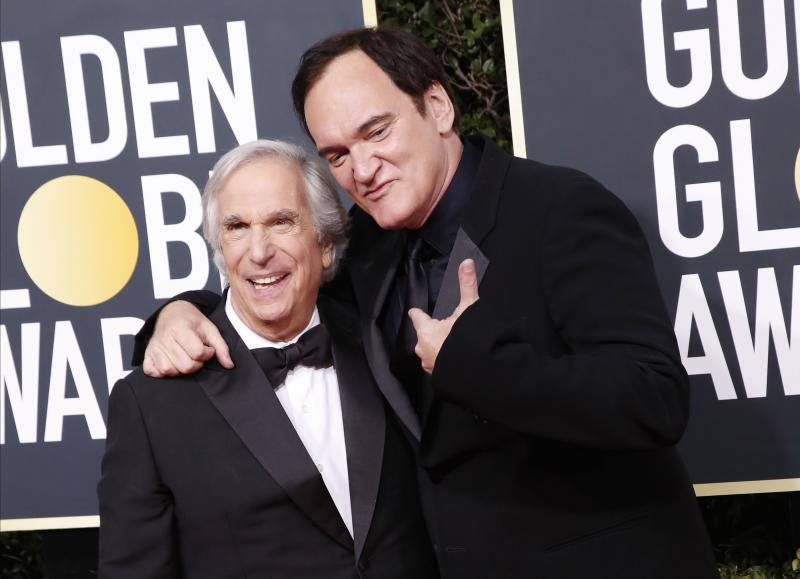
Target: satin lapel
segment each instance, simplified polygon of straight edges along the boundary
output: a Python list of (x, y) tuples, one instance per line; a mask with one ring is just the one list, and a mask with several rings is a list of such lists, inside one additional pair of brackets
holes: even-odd
[[(478, 168), (452, 251), (451, 252), (432, 316), (436, 319), (443, 319), (450, 316), (460, 301), (460, 289), (458, 279), (458, 267), (464, 259), (471, 258), (475, 261), (477, 278), (479, 286), (489, 265), (489, 260), (481, 250), (479, 246), (495, 225), (498, 206), (505, 180), (506, 174), (510, 166), (511, 157), (500, 149), (490, 140), (484, 137), (478, 136), (471, 139), (472, 143), (481, 149), (482, 153)], [(433, 390), (423, 388), (422, 416), (427, 418), (433, 399)]]
[[(377, 499), (382, 467), (385, 438), (385, 414), (383, 404), (372, 377), (357, 334), (358, 329), (355, 313), (347, 313), (343, 306), (333, 305), (321, 297), (318, 304), (321, 317), (332, 337), (334, 360), (342, 407), (354, 533), (355, 561), (360, 559), (371, 524)], [(350, 328), (356, 331), (351, 334)]]
[(489, 259), (484, 255), (480, 249), (470, 238), (462, 228), (460, 228), (450, 255), (432, 317), (436, 319), (444, 319), (451, 315), (460, 301), (460, 288), (458, 278), (458, 268), (462, 261), (469, 258), (473, 259), (475, 263), (478, 284), (480, 285), (489, 263)]
[(367, 251), (371, 259), (354, 260), (349, 269), (361, 316), (362, 332), (368, 362), (380, 390), (398, 417), (415, 438), (419, 441), (421, 434), (420, 422), (403, 386), (390, 371), (390, 359), (378, 320), (403, 254), (404, 235), (399, 231), (391, 231), (382, 236), (379, 247)]
[(224, 300), (210, 317), (220, 330), (230, 348), (235, 365), (234, 370), (226, 370), (217, 364), (207, 363), (208, 371), (200, 383), (211, 401), (259, 462), (298, 507), (323, 530), (343, 546), (353, 549), (353, 541), (321, 477), (261, 369), (233, 328), (224, 312)]

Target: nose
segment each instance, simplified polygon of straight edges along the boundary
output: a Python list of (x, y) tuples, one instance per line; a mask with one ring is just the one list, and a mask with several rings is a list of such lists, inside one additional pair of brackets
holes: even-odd
[(368, 148), (360, 147), (353, 147), (350, 152), (352, 167), (353, 177), (356, 182), (361, 184), (368, 185), (373, 182), (380, 166), (380, 161)]
[(248, 254), (249, 260), (258, 265), (264, 265), (274, 256), (276, 249), (268, 229), (263, 227), (252, 227), (249, 243)]

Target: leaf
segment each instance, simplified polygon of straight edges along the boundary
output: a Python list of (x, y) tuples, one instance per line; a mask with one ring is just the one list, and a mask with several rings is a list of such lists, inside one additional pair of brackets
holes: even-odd
[(481, 18), (480, 14), (476, 12), (472, 16), (471, 22), (474, 29), (476, 33), (476, 37), (480, 37), (482, 35), (485, 28), (485, 24)]
[(473, 74), (475, 74), (479, 73), (482, 69), (482, 65), (480, 59), (473, 59), (470, 64), (470, 69)]
[(419, 18), (429, 24), (435, 24), (435, 16), (431, 7), (430, 2), (426, 1), (423, 5), (418, 12)]

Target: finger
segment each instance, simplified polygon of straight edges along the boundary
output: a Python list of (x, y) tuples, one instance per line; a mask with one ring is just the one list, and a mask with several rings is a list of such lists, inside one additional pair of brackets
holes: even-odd
[(142, 365), (142, 369), (145, 374), (151, 377), (156, 378), (161, 378), (162, 376), (160, 372), (156, 367), (153, 361), (151, 356), (145, 355)]
[(460, 301), (456, 309), (459, 314), (469, 306), (479, 299), (477, 277), (475, 265), (473, 259), (466, 259), (459, 265), (458, 273), (460, 292)]
[(161, 348), (152, 347), (148, 347), (146, 354), (146, 356), (150, 359), (154, 373), (153, 377), (161, 378), (165, 377), (176, 376), (179, 374), (178, 370), (174, 366), (167, 355), (163, 351)]
[(188, 331), (174, 334), (173, 341), (184, 351), (185, 355), (192, 360), (198, 362), (204, 362), (214, 356), (214, 349), (205, 343), (202, 331), (198, 330), (198, 332), (192, 331)]
[(424, 311), (418, 308), (413, 308), (409, 310), (408, 314), (416, 331), (419, 331), (420, 327), (424, 324), (431, 319)]
[(164, 368), (160, 368), (162, 372), (169, 376), (173, 376), (179, 374), (185, 375), (197, 372), (202, 367), (203, 362), (192, 359), (183, 349), (178, 342), (173, 340), (163, 352), (168, 359), (172, 367), (165, 372)]
[(423, 370), (429, 374), (432, 374), (432, 366), (428, 362), (425, 349), (418, 342), (414, 350), (415, 353), (420, 360), (420, 364)]
[(203, 342), (212, 349), (212, 354), (215, 354), (217, 359), (222, 366), (228, 369), (232, 369), (234, 365), (228, 346), (218, 329), (213, 323), (207, 321), (201, 326), (200, 331)]

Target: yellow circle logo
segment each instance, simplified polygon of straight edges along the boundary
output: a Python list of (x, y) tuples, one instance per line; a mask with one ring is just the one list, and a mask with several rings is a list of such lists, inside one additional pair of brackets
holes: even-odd
[(74, 306), (91, 306), (107, 301), (125, 286), (134, 270), (138, 255), (138, 235), (135, 222), (129, 209), (121, 197), (104, 183), (86, 176), (68, 175), (48, 181), (34, 192), (22, 210), (18, 230), (18, 244), (22, 262), (32, 281), (46, 294), (57, 301)]

